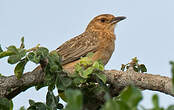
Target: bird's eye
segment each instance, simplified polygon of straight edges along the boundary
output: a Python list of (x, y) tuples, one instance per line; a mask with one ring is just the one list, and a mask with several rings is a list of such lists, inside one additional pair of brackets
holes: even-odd
[(102, 18), (104, 19), (99, 20), (104, 23), (105, 21), (106, 23), (106, 19)]

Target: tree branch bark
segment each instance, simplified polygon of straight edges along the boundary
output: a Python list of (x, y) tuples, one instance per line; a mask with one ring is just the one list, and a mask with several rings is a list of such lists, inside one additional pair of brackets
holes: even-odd
[(116, 94), (117, 90), (120, 90), (125, 87), (132, 84), (133, 85), (141, 89), (145, 90), (149, 90), (158, 91), (169, 95), (174, 96), (174, 92), (172, 92), (172, 79), (168, 77), (158, 75), (154, 75), (149, 73), (140, 73), (136, 72), (132, 69), (130, 69), (126, 71), (111, 70), (107, 70), (103, 73), (106, 74), (108, 83), (113, 84), (116, 90), (114, 91)]
[(14, 75), (6, 77), (2, 76), (0, 78), (0, 97), (7, 97), (5, 98), (11, 99), (15, 97), (15, 96), (31, 87), (37, 85), (37, 84), (42, 82), (43, 80), (44, 82), (44, 73), (41, 68), (37, 69), (37, 68), (31, 72), (28, 72), (23, 75), (20, 79), (16, 79), (18, 78)]
[[(163, 76), (158, 75), (154, 75), (147, 73), (138, 73), (131, 69), (126, 70), (128, 71), (109, 70), (105, 70), (104, 73), (107, 77), (107, 81), (108, 83), (113, 85), (114, 87), (113, 91), (112, 89), (113, 94), (116, 94), (125, 87), (132, 84), (139, 88), (144, 90), (148, 89), (149, 90), (158, 91), (174, 96), (174, 94), (172, 91), (172, 82), (171, 78)], [(28, 72), (23, 75), (19, 81), (14, 75), (6, 77), (2, 76), (0, 78), (0, 97), (5, 97), (9, 99), (11, 99), (23, 91), (27, 90), (27, 89), (40, 83), (44, 81), (44, 73), (41, 68), (40, 69), (36, 69), (31, 72)]]

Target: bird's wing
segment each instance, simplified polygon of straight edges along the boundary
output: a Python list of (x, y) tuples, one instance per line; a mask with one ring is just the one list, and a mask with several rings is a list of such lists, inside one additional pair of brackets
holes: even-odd
[(55, 50), (62, 56), (62, 65), (65, 65), (66, 64), (77, 60), (81, 58), (80, 57), (86, 56), (89, 52), (93, 52), (94, 53), (97, 49), (98, 45), (99, 45), (97, 41), (98, 41), (97, 36), (94, 36), (96, 35), (91, 33), (85, 32), (80, 35), (73, 38), (68, 41), (67, 41)]

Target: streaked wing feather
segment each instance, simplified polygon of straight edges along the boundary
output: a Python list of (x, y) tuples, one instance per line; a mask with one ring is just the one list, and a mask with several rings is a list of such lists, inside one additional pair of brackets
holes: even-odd
[(58, 53), (62, 56), (62, 65), (65, 65), (66, 64), (74, 61), (80, 59), (80, 57), (86, 56), (89, 52), (93, 52), (94, 53), (97, 49), (98, 45), (97, 41), (97, 37), (93, 34), (85, 32), (80, 35), (76, 37), (71, 39), (63, 44), (58, 48), (56, 49)]

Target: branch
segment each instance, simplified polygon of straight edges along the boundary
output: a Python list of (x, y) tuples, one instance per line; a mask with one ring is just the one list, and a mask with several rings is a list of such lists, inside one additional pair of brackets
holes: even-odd
[(108, 83), (113, 84), (116, 90), (114, 91), (112, 91), (116, 93), (118, 90), (122, 90), (125, 87), (132, 84), (133, 85), (141, 89), (146, 90), (160, 91), (161, 92), (169, 95), (174, 96), (174, 93), (172, 91), (172, 79), (168, 77), (158, 75), (154, 75), (149, 73), (140, 73), (133, 71), (135, 70), (129, 69), (128, 70), (124, 72), (125, 71), (111, 70), (107, 70), (103, 73), (106, 74)]
[[(113, 94), (116, 94), (125, 87), (131, 84), (132, 84), (139, 88), (144, 90), (148, 89), (149, 90), (158, 91), (174, 96), (174, 93), (172, 93), (172, 82), (171, 78), (163, 76), (158, 75), (154, 75), (145, 73), (138, 73), (132, 70), (133, 69), (128, 69), (127, 71), (109, 70), (105, 70), (104, 73), (107, 77), (107, 81), (108, 83), (113, 85), (114, 87), (113, 91), (112, 89)], [(27, 89), (40, 83), (44, 81), (44, 73), (39, 65), (38, 69), (33, 70), (32, 72), (28, 72), (23, 75), (19, 80), (13, 75), (14, 76), (4, 77), (0, 76), (0, 97), (5, 97), (9, 99), (11, 99), (23, 91), (27, 90)]]
[(18, 78), (14, 75), (6, 77), (2, 76), (0, 78), (0, 97), (5, 97), (9, 99), (11, 99), (15, 97), (15, 96), (31, 87), (37, 85), (37, 84), (42, 82), (43, 80), (44, 82), (44, 73), (40, 67), (39, 65), (36, 69), (31, 72), (28, 72), (23, 75), (20, 79), (16, 79)]

